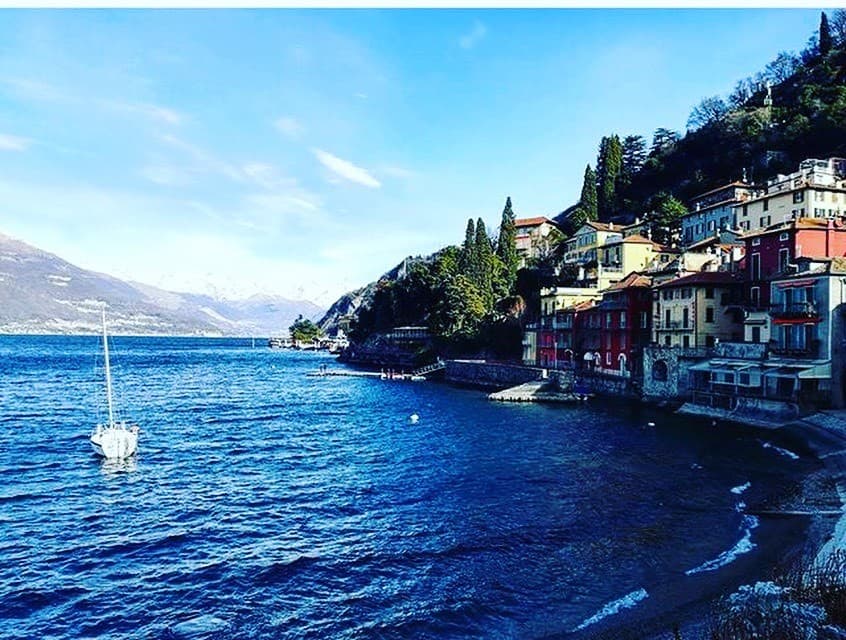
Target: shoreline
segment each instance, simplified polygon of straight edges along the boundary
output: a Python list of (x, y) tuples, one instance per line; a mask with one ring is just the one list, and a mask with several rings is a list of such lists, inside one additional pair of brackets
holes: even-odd
[[(822, 566), (836, 549), (846, 550), (846, 410), (838, 415), (826, 412), (776, 428), (766, 427), (766, 437), (814, 461), (819, 467), (804, 473), (800, 481), (798, 494), (779, 497), (776, 506), (761, 514), (756, 538), (757, 558), (739, 559), (734, 572), (729, 568), (723, 576), (713, 575), (707, 578), (718, 593), (699, 598), (683, 598), (673, 602), (673, 593), (654, 593), (654, 602), (645, 599), (642, 612), (635, 608), (621, 620), (614, 621), (613, 616), (591, 633), (587, 629), (577, 633), (564, 633), (561, 637), (584, 638), (588, 640), (668, 640), (677, 629), (681, 640), (707, 640), (712, 603), (736, 591), (740, 586), (770, 579), (773, 573), (784, 572), (796, 566)], [(738, 423), (744, 428), (764, 432), (761, 426)], [(667, 603), (668, 608), (662, 611), (661, 602)]]

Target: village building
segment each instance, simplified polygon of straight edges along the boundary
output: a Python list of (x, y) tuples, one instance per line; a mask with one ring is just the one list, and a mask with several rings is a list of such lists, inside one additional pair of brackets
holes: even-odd
[(744, 337), (747, 342), (766, 343), (771, 339), (769, 307), (770, 303), (771, 281), (775, 278), (795, 271), (800, 258), (814, 258), (837, 257), (846, 255), (846, 226), (839, 219), (799, 218), (751, 232), (744, 236), (746, 257), (745, 265), (746, 273), (746, 315), (744, 323)]
[(723, 239), (721, 234), (730, 232), (735, 226), (735, 207), (751, 198), (757, 190), (753, 185), (738, 181), (725, 185), (702, 194), (694, 198), (690, 205), (690, 212), (681, 218), (681, 242), (683, 246), (689, 246), (711, 238), (718, 238)]
[(539, 258), (550, 254), (562, 235), (556, 224), (551, 220), (545, 217), (532, 217), (532, 218), (515, 219), (515, 244), (520, 261), (520, 267), (525, 267), (528, 260)]
[(584, 265), (598, 261), (598, 250), (600, 246), (605, 245), (610, 238), (622, 238), (623, 236), (620, 226), (611, 222), (607, 223), (588, 221), (583, 224), (565, 244), (563, 263)]
[(742, 297), (742, 282), (738, 274), (717, 271), (696, 273), (659, 284), (655, 287), (653, 310), (653, 341), (660, 345), (687, 348), (710, 348), (720, 341), (739, 341), (743, 336), (743, 319), (740, 304)]
[(846, 158), (830, 158), (825, 160), (808, 159), (801, 162), (797, 171), (788, 175), (779, 175), (768, 181), (764, 189), (741, 203), (734, 205), (736, 227), (743, 232), (755, 231), (779, 223), (801, 218), (840, 218), (846, 211)]

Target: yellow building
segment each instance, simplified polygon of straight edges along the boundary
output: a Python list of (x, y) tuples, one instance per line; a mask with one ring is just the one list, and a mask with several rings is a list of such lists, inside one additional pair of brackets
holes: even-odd
[(713, 347), (719, 341), (743, 341), (743, 313), (740, 307), (742, 280), (737, 274), (725, 272), (701, 272), (663, 282), (654, 288), (653, 313), (653, 341), (659, 345), (689, 348)]
[(623, 235), (620, 226), (613, 223), (604, 223), (588, 221), (577, 230), (572, 237), (567, 240), (565, 246), (564, 262), (572, 264), (585, 264), (598, 261), (598, 250), (600, 246), (604, 245), (612, 238), (622, 239)]

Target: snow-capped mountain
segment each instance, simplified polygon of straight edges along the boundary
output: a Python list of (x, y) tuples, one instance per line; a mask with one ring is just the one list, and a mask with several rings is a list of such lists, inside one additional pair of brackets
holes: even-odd
[(113, 277), (79, 268), (54, 255), (0, 233), (0, 333), (88, 333), (99, 331), (100, 311), (105, 303), (111, 332), (127, 334), (262, 336), (283, 334), (298, 315), (317, 319), (323, 310), (309, 301), (262, 295), (240, 300), (219, 300), (206, 295), (172, 292), (139, 283), (126, 282)]

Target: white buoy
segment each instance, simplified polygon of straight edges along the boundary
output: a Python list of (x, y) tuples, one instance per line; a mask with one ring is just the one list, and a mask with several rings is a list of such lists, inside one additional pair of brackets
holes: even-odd
[(419, 416), (415, 413), (410, 415), (409, 419), (412, 424), (417, 423), (419, 420)]
[(655, 427), (655, 423), (653, 422), (648, 422), (647, 425), (649, 427)]

